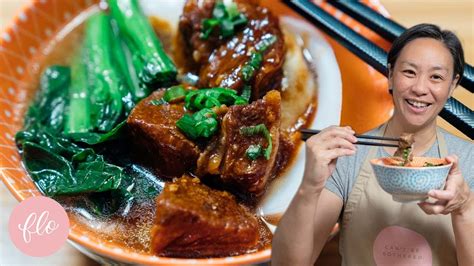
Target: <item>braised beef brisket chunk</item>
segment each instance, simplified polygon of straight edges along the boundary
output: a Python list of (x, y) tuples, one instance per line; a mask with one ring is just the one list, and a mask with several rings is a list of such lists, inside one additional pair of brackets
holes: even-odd
[[(271, 91), (262, 99), (256, 101), (249, 105), (239, 105), (230, 107), (223, 119), (219, 136), (215, 138), (199, 158), (196, 174), (199, 176), (204, 176), (208, 174), (219, 175), (220, 182), (228, 185), (235, 191), (253, 196), (259, 196), (264, 192), (265, 186), (272, 174), (279, 148), (280, 130), (280, 93), (277, 91)], [(272, 146), (268, 158), (262, 154), (253, 159), (248, 156), (248, 150), (251, 146), (260, 147), (264, 150), (269, 147), (269, 143), (264, 134), (254, 134), (250, 136), (242, 133), (242, 128), (252, 127), (263, 124), (270, 134)]]
[(280, 128), (279, 142), (277, 154), (270, 178), (276, 177), (280, 173), (287, 167), (291, 160), (291, 157), (296, 147), (295, 142), (295, 138), (300, 139), (300, 137), (286, 131), (282, 131)]
[(414, 134), (410, 133), (402, 133), (398, 144), (399, 146), (395, 153), (394, 154), (395, 157), (399, 157), (403, 159), (405, 163), (411, 162), (413, 159), (413, 150), (414, 138)]
[(184, 46), (183, 52), (185, 53), (187, 58), (192, 62), (195, 69), (197, 68), (208, 60), (211, 53), (221, 42), (218, 36), (211, 35), (208, 39), (205, 40), (200, 37), (201, 33), (202, 21), (212, 16), (212, 13), (216, 0), (188, 0), (185, 4), (179, 22), (179, 33), (182, 39)]
[(169, 104), (153, 104), (163, 97), (164, 91), (157, 91), (139, 103), (132, 111), (127, 121), (132, 134), (134, 143), (142, 155), (160, 175), (171, 177), (179, 177), (184, 173), (195, 167), (200, 151), (199, 147), (180, 132), (175, 123), (185, 114), (184, 102)]
[(182, 257), (216, 257), (240, 254), (256, 246), (259, 238), (258, 221), (255, 215), (251, 214), (247, 208), (237, 203), (232, 195), (227, 192), (214, 190), (200, 183), (199, 179), (185, 176), (166, 184), (164, 190), (156, 199), (156, 216), (154, 225), (151, 232), (152, 236), (152, 252), (163, 256)]
[[(279, 26), (278, 19), (265, 8), (258, 5), (258, 1), (236, 1), (239, 11), (247, 17), (247, 24), (233, 36), (224, 38), (211, 34), (207, 40), (201, 39), (202, 21), (211, 17), (215, 1), (206, 1), (188, 0), (180, 20), (179, 29), (185, 44), (187, 56), (195, 61), (196, 71), (200, 75), (199, 87), (225, 87), (233, 89), (241, 93), (245, 84), (252, 88), (251, 100), (262, 98), (269, 91), (274, 89), (280, 90), (283, 73), (282, 69), (285, 53), (285, 47), (283, 35)], [(258, 53), (262, 56), (260, 61), (250, 78), (244, 78), (243, 69), (251, 62), (255, 62), (252, 58), (252, 53)], [(259, 48), (271, 39), (272, 41), (265, 50), (259, 52)]]

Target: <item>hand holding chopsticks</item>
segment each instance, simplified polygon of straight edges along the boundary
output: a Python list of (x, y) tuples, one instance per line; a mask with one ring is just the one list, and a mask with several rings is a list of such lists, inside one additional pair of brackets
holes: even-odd
[[(375, 142), (358, 141), (354, 144), (360, 145), (379, 146), (393, 147), (397, 147), (400, 145), (398, 145), (399, 138), (393, 138), (376, 136), (364, 135), (357, 135), (357, 134), (353, 136), (357, 137), (355, 138), (376, 140), (389, 141), (393, 143)], [(299, 130), (302, 134), (301, 138), (304, 142), (305, 141), (311, 137), (313, 135), (317, 134), (321, 132), (321, 130), (307, 129), (301, 129)], [(394, 140), (397, 144), (393, 144)]]

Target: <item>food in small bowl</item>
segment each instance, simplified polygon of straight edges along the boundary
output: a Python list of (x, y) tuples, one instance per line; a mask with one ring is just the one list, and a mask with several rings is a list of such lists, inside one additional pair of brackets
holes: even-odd
[(370, 161), (376, 177), (379, 184), (387, 193), (391, 194), (394, 201), (401, 202), (421, 201), (428, 198), (427, 194), (430, 190), (437, 189), (442, 189), (445, 183), (447, 176), (452, 165), (442, 158), (420, 157), (414, 157), (412, 161), (406, 164), (399, 157), (382, 157), (384, 158), (373, 159)]

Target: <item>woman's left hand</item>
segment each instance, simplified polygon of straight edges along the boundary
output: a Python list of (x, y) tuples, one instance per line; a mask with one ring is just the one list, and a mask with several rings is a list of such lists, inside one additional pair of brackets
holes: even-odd
[(471, 195), (470, 189), (468, 185), (465, 181), (459, 168), (458, 161), (458, 157), (455, 155), (451, 155), (445, 158), (448, 163), (452, 162), (453, 164), (448, 175), (444, 190), (432, 190), (427, 194), (438, 201), (433, 203), (425, 202), (417, 203), (426, 214), (444, 214), (444, 215), (452, 213), (463, 212), (465, 208), (468, 208), (468, 202)]

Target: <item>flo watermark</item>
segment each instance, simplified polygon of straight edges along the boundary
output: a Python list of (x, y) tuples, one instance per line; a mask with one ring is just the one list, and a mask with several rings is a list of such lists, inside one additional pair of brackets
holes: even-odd
[(27, 255), (37, 257), (49, 256), (59, 250), (64, 244), (67, 238), (69, 231), (69, 220), (67, 214), (62, 206), (57, 202), (47, 197), (41, 196), (37, 196), (25, 200), (15, 207), (9, 219), (9, 231), (10, 237), (15, 246), (22, 252)]

